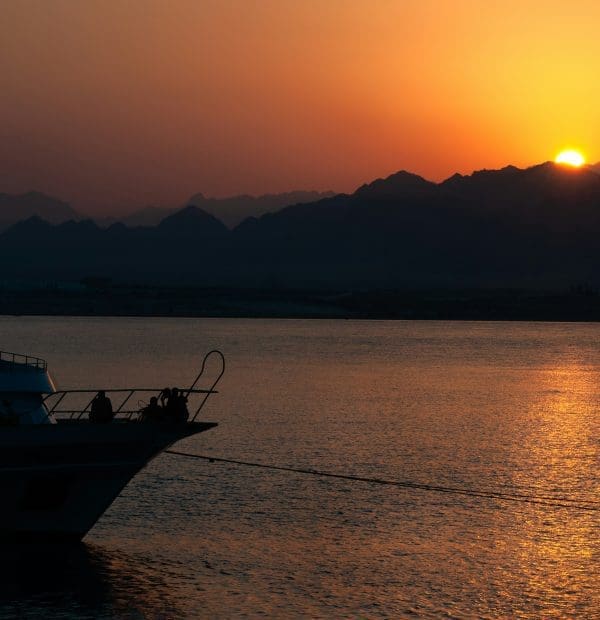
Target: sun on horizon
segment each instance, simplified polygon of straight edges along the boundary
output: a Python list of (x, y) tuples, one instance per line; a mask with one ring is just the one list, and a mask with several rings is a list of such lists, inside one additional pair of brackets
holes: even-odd
[(575, 149), (566, 149), (557, 154), (555, 159), (555, 163), (560, 164), (566, 165), (574, 167), (580, 167), (585, 164), (586, 160), (583, 154), (579, 151)]

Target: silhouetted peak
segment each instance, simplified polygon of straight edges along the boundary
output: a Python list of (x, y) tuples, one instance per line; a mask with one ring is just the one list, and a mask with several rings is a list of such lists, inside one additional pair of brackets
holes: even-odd
[(523, 169), (523, 172), (532, 174), (533, 173), (552, 173), (560, 169), (565, 168), (565, 166), (559, 165), (552, 161), (546, 161), (541, 163), (533, 165)]
[(538, 165), (527, 168), (524, 172), (526, 176), (539, 182), (552, 183), (574, 187), (583, 186), (596, 186), (600, 189), (600, 180), (598, 173), (586, 166), (578, 167), (570, 166), (549, 161)]
[(94, 221), (90, 219), (86, 219), (78, 222), (73, 220), (68, 221), (60, 224), (56, 226), (56, 229), (63, 232), (67, 232), (76, 231), (81, 233), (84, 232), (89, 232), (101, 230), (98, 226)]
[(311, 203), (332, 196), (333, 192), (324, 192), (301, 190), (295, 190), (281, 193), (266, 194), (255, 196), (247, 194), (242, 194), (219, 198), (207, 197), (201, 194), (196, 194), (189, 199), (188, 203), (200, 207), (217, 218), (227, 226), (232, 229), (249, 216), (259, 217), (267, 213), (273, 213), (293, 205)]
[(453, 175), (445, 180), (439, 184), (439, 188), (440, 187), (444, 189), (451, 189), (456, 188), (461, 186), (465, 181), (468, 177), (459, 173), (454, 173)]
[(502, 189), (508, 191), (523, 183), (528, 183), (537, 178), (549, 180), (581, 171), (581, 170), (558, 165), (551, 161), (547, 161), (524, 169), (512, 165), (508, 165), (500, 169), (483, 169), (475, 171), (470, 175), (455, 174), (441, 183), (441, 187), (457, 190), (467, 189), (482, 191)]
[(66, 202), (38, 191), (30, 191), (22, 194), (12, 194), (0, 193), (0, 221), (9, 224), (24, 220), (34, 215), (39, 216), (48, 222), (53, 224), (72, 219), (78, 219), (79, 215)]
[(419, 194), (425, 192), (429, 192), (435, 189), (436, 185), (420, 176), (403, 170), (384, 178), (377, 179), (371, 183), (363, 185), (354, 193), (359, 196), (395, 196), (403, 194)]
[(467, 176), (454, 175), (439, 185), (456, 200), (465, 204), (469, 203), (480, 208), (503, 210), (518, 204), (534, 210), (537, 205), (550, 202), (566, 204), (565, 200), (572, 200), (584, 193), (600, 197), (600, 175), (584, 167), (575, 168), (548, 161), (523, 169), (510, 165), (497, 170), (478, 170)]
[(600, 174), (600, 162), (598, 162), (596, 163), (587, 165), (586, 168), (590, 171), (596, 174)]
[(189, 232), (222, 233), (227, 231), (225, 225), (212, 215), (194, 205), (190, 205), (163, 219), (160, 223), (158, 228), (164, 231), (178, 232), (183, 233)]
[(23, 224), (33, 225), (37, 225), (42, 224), (46, 226), (51, 226), (51, 224), (38, 215), (34, 215), (21, 222)]
[(108, 231), (106, 232), (117, 233), (127, 231), (129, 230), (129, 227), (124, 224), (125, 223), (120, 222), (116, 222), (112, 224), (106, 229)]
[(47, 231), (53, 229), (53, 225), (36, 215), (35, 215), (16, 223), (6, 230), (4, 234), (20, 233), (18, 234), (36, 233), (42, 231)]
[(507, 179), (516, 175), (524, 171), (523, 170), (513, 165), (508, 165), (504, 167), (499, 169), (483, 169), (475, 171), (470, 176), (475, 179), (488, 177), (489, 178), (493, 177), (498, 178)]
[[(234, 228), (233, 231), (236, 235), (250, 233), (255, 230), (256, 230), (259, 225), (259, 218), (252, 216), (245, 219)], [(268, 216), (269, 214), (261, 216), (261, 219)]]
[(188, 205), (175, 213), (165, 218), (161, 223), (161, 225), (175, 222), (196, 221), (205, 220), (209, 218), (216, 219), (200, 208), (194, 205)]
[(534, 174), (536, 173), (540, 174), (563, 175), (584, 175), (590, 172), (591, 166), (584, 165), (579, 167), (572, 166), (567, 164), (557, 163), (553, 161), (547, 161), (524, 169), (523, 172)]
[(36, 190), (32, 190), (19, 194), (0, 194), (3, 199), (10, 199), (14, 201), (32, 202), (39, 203), (49, 203), (67, 205), (65, 202), (57, 198)]

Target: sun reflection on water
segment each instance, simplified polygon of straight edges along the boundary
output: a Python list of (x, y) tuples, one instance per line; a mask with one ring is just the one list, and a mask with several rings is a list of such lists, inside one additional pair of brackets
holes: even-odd
[[(546, 366), (535, 373), (535, 383), (529, 393), (535, 396), (525, 406), (531, 423), (522, 436), (518, 459), (525, 465), (514, 469), (514, 481), (517, 486), (532, 489), (537, 493), (595, 501), (599, 498), (597, 481), (598, 445), (594, 420), (598, 404), (598, 371), (571, 357), (556, 366)], [(590, 558), (595, 554), (595, 530), (597, 526), (597, 513), (547, 507), (541, 510), (530, 507), (515, 512), (515, 574), (521, 577), (524, 596), (531, 598), (523, 603), (523, 613), (540, 592), (544, 592), (549, 609), (555, 606), (555, 615), (560, 616), (560, 606), (564, 594), (577, 592), (582, 601), (590, 601), (594, 594), (589, 588), (589, 575), (585, 575)]]
[[(107, 383), (176, 383), (197, 363), (198, 341), (227, 350), (230, 371), (209, 415), (221, 424), (213, 433), (186, 440), (185, 450), (225, 457), (443, 485), (600, 500), (597, 477), (600, 387), (600, 326), (580, 324), (496, 323), (178, 320), (58, 319), (3, 319), (5, 345), (53, 352), (53, 366), (64, 384), (87, 384), (88, 376), (102, 376)], [(138, 475), (87, 537), (101, 557), (87, 582), (96, 589), (106, 617), (377, 617), (592, 618), (600, 607), (597, 550), (600, 545), (599, 513), (330, 480), (179, 459), (165, 454)], [(60, 578), (45, 589), (46, 601), (63, 594)], [(78, 620), (89, 607), (68, 609), (64, 617)]]

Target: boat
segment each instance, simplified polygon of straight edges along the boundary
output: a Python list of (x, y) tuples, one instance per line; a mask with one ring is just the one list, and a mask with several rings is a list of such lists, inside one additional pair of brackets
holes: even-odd
[[(44, 540), (79, 541), (84, 537), (132, 478), (154, 458), (179, 440), (215, 428), (216, 422), (199, 421), (199, 416), (225, 371), (225, 358), (219, 350), (212, 350), (204, 357), (200, 371), (190, 386), (179, 393), (187, 400), (189, 415), (180, 420), (165, 413), (160, 419), (149, 421), (144, 416), (146, 402), (153, 397), (164, 400), (165, 388), (106, 388), (58, 390), (49, 372), (47, 362), (42, 358), (0, 351), (0, 486), (3, 500), (0, 512), (0, 538), (12, 540)], [(108, 423), (94, 422), (94, 399), (103, 391), (113, 402), (113, 419)], [(207, 380), (204, 373), (210, 365), (215, 373), (210, 387), (198, 387)]]

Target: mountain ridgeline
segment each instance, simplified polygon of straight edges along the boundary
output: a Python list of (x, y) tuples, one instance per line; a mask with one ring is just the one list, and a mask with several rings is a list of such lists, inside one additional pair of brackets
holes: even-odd
[[(193, 195), (184, 206), (194, 205), (213, 215), (231, 229), (249, 216), (257, 217), (269, 212), (276, 211), (288, 205), (311, 202), (333, 196), (335, 192), (299, 191), (292, 191), (276, 194), (267, 194), (259, 196), (241, 195), (222, 198), (209, 198), (200, 193)], [(31, 192), (23, 194), (0, 194), (0, 232), (13, 225), (30, 217), (37, 216), (51, 223), (59, 224), (69, 221), (81, 221), (89, 218), (73, 209), (69, 204), (40, 192)], [(94, 222), (104, 229), (116, 223), (122, 223), (129, 227), (156, 226), (165, 218), (178, 212), (182, 207), (166, 207), (148, 206), (125, 215), (94, 218)]]
[[(187, 201), (186, 206), (196, 206), (216, 217), (229, 228), (233, 228), (250, 216), (256, 217), (266, 213), (276, 211), (288, 205), (311, 202), (335, 195), (334, 192), (300, 191), (292, 191), (276, 194), (268, 194), (259, 196), (241, 195), (222, 198), (209, 198), (200, 193), (195, 194)], [(182, 207), (177, 208), (149, 206), (129, 214), (119, 217), (95, 218), (97, 224), (104, 227), (120, 222), (130, 227), (145, 226), (156, 226), (165, 218), (179, 211)]]
[(34, 216), (38, 216), (51, 223), (59, 223), (71, 220), (78, 220), (82, 217), (66, 203), (58, 199), (46, 195), (40, 192), (30, 192), (16, 195), (0, 193), (0, 232), (15, 223)]
[(544, 288), (562, 287), (585, 282), (596, 286), (600, 281), (600, 176), (592, 168), (572, 169), (548, 162), (524, 170), (510, 166), (500, 170), (480, 171), (468, 176), (455, 175), (438, 185), (405, 171), (363, 186), (351, 195), (336, 195), (308, 203), (296, 204), (262, 216), (247, 218), (232, 230), (204, 209), (191, 205), (163, 219), (157, 226), (130, 228), (119, 222), (105, 229), (88, 220), (54, 225), (37, 216), (16, 224), (0, 235), (1, 279), (76, 280), (93, 275), (126, 282), (203, 286), (315, 288), (426, 288), (511, 287)]
[(275, 212), (289, 205), (309, 203), (334, 196), (335, 192), (294, 191), (276, 194), (267, 194), (259, 196), (242, 195), (219, 199), (206, 197), (200, 193), (193, 196), (189, 199), (188, 204), (195, 206), (215, 216), (227, 226), (233, 228), (250, 216), (258, 217), (271, 212)]

